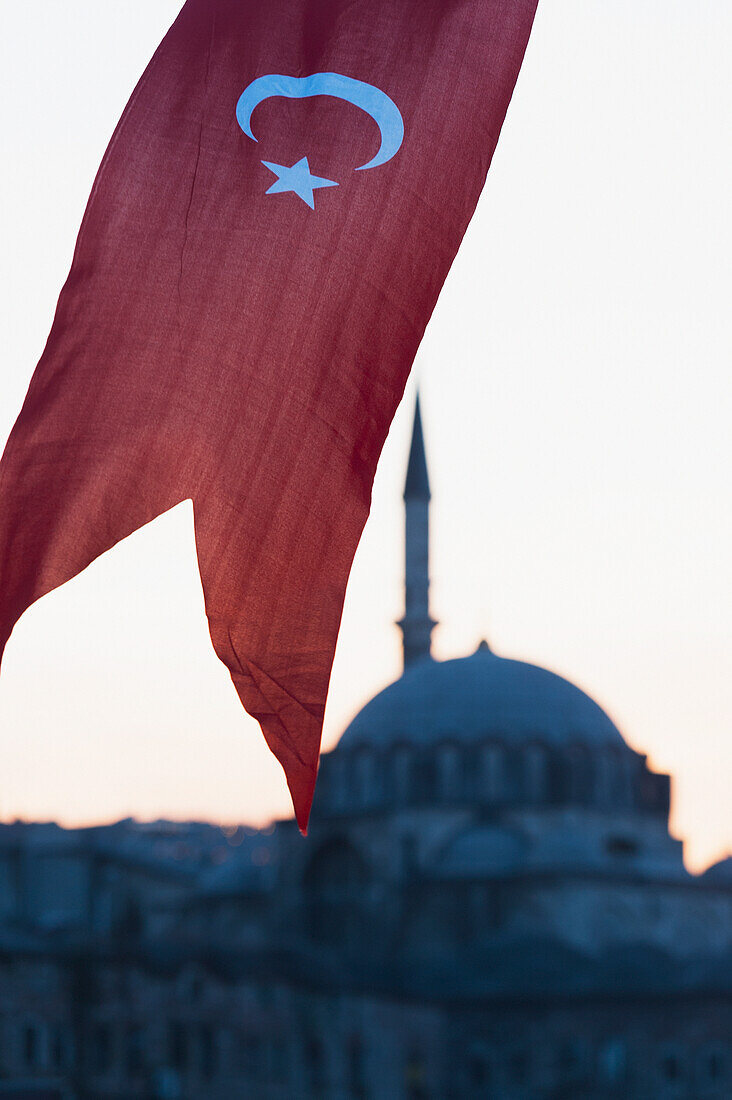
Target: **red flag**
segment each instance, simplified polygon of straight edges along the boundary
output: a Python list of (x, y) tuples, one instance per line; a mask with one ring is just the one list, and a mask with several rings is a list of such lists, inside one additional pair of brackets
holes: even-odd
[(75, 575), (118, 541), (186, 498), (193, 500), (197, 549), (211, 636), (246, 709), (255, 717), (285, 770), (301, 829), (307, 824), (314, 788), (326, 696), (349, 570), (366, 519), (376, 464), (428, 319), (481, 191), (530, 33), (535, 0), (188, 0), (131, 97), (96, 178), (50, 336), (0, 464), (0, 656), (17, 619), (31, 603)]

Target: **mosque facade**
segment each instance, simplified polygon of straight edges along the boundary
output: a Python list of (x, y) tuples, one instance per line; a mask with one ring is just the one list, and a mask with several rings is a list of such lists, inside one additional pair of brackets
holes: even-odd
[(579, 688), (550, 671), (496, 654), (485, 641), (470, 656), (443, 662), (432, 659), (429, 591), (429, 479), (418, 407), (406, 477), (406, 579), (403, 675), (368, 703), (323, 760), (309, 838), (303, 842), (293, 821), (225, 836), (211, 826), (139, 826), (134, 823), (78, 832), (9, 825), (0, 834), (0, 1097), (34, 1100), (521, 1100), (726, 1100), (732, 1095), (732, 860), (693, 877), (684, 866), (682, 844), (669, 833), (670, 780), (630, 747), (608, 715)]

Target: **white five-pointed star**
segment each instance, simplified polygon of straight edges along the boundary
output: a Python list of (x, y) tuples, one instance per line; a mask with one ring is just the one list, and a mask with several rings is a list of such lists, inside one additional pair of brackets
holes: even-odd
[(303, 158), (291, 167), (263, 161), (264, 165), (278, 177), (277, 181), (272, 185), (266, 193), (271, 194), (289, 192), (295, 192), (311, 209), (315, 210), (314, 189), (339, 186), (335, 181), (317, 177), (311, 174), (307, 156)]

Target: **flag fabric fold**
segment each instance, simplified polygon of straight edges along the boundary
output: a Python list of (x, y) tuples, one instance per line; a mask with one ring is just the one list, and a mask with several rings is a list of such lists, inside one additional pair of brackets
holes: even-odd
[(132, 96), (99, 169), (45, 350), (0, 463), (0, 657), (17, 619), (34, 601), (74, 576), (114, 544), (184, 499), (193, 500), (196, 544), (211, 637), (245, 707), (257, 720), (287, 775), (299, 824), (305, 830), (314, 790), (326, 697), (349, 571), (368, 511), (375, 467), (424, 330), (480, 194), (528, 41), (537, 0), (187, 0)]

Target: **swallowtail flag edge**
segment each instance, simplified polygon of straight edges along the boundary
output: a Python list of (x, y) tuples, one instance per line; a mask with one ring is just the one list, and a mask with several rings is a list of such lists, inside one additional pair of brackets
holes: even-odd
[(0, 656), (18, 619), (33, 602), (76, 575), (117, 542), (185, 499), (193, 500), (197, 552), (212, 642), (241, 699), (284, 768), (301, 830), (306, 831), (316, 779), (326, 698), (350, 567), (368, 514), (376, 465), (430, 315), (480, 195), (528, 42), (537, 0), (192, 0), (187, 0), (140, 81), (120, 120), (96, 178), (48, 341), (0, 463)]

